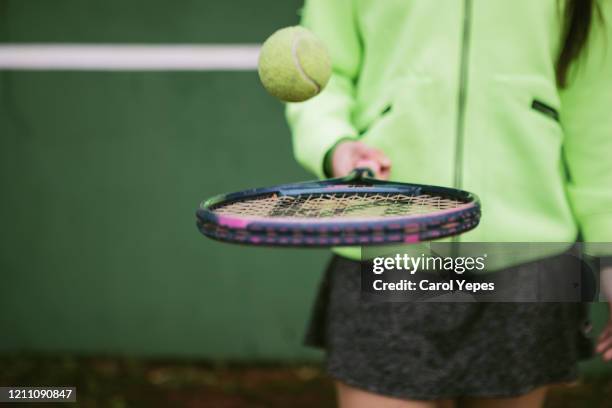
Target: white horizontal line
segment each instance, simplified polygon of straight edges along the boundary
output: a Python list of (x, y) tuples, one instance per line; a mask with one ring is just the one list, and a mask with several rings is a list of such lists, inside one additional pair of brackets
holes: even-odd
[(180, 44), (170, 45), (122, 44), (1, 44), (0, 48), (0, 69), (45, 70), (144, 70), (173, 71), (177, 70), (214, 71), (246, 71), (256, 69), (260, 46), (256, 44), (218, 44), (196, 45)]

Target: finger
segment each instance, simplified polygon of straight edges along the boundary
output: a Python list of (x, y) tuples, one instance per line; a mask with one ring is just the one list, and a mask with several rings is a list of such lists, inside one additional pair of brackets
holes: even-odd
[(389, 172), (391, 168), (391, 161), (385, 156), (381, 158), (379, 162), (381, 165), (382, 171), (384, 171)]
[(380, 152), (376, 152), (370, 157), (368, 158), (371, 160), (375, 160), (380, 165), (381, 169), (386, 170), (388, 171), (391, 167), (391, 163), (390, 159)]
[(355, 167), (355, 161), (361, 157), (361, 154), (356, 152), (355, 145), (359, 142), (346, 142), (337, 147), (337, 149), (334, 153), (332, 164), (332, 168), (334, 176), (339, 177), (344, 177), (351, 173)]
[(609, 336), (599, 340), (596, 347), (596, 351), (599, 353), (603, 353), (604, 351), (612, 348), (612, 336)]
[(379, 161), (383, 166), (387, 166), (387, 167), (391, 165), (391, 162), (384, 152), (378, 149), (372, 148), (371, 151), (372, 157)]
[(605, 341), (610, 339), (611, 336), (610, 335), (607, 331), (607, 329), (603, 329), (605, 330), (599, 335), (597, 340), (599, 344)]
[(380, 160), (381, 165), (386, 168), (389, 169), (391, 166), (391, 161), (388, 157), (383, 154), (383, 155)]
[(603, 357), (604, 361), (612, 361), (612, 349), (608, 349), (606, 353), (603, 354)]
[(388, 180), (390, 176), (390, 168), (386, 167), (388, 168), (382, 168), (378, 177), (383, 180)]
[(381, 156), (379, 157), (378, 162), (380, 166), (380, 178), (383, 179), (388, 180), (390, 175), (391, 167), (391, 163), (390, 159), (389, 159), (381, 153)]
[(598, 337), (598, 341), (599, 339), (600, 341), (612, 335), (612, 329), (610, 325), (607, 325), (602, 332)]
[(356, 141), (353, 145), (354, 152), (359, 155), (363, 156), (369, 154), (369, 153), (373, 148), (360, 141)]
[(371, 146), (367, 145), (362, 142), (355, 142), (354, 146), (355, 152), (363, 158), (371, 158), (379, 160), (386, 157), (384, 153), (380, 150)]
[(354, 169), (353, 162), (352, 158), (348, 158), (341, 160), (334, 164), (333, 169), (334, 176), (338, 177), (342, 177), (346, 176)]
[(390, 161), (386, 155), (380, 150), (369, 146), (363, 145), (361, 145), (365, 148), (360, 149), (360, 153), (364, 159), (365, 158), (374, 159), (383, 163), (390, 165)]
[(374, 160), (379, 164), (380, 168), (380, 174), (382, 175), (386, 173), (387, 177), (391, 166), (391, 161), (381, 150), (370, 148), (366, 151), (365, 151), (361, 157), (361, 159), (366, 160)]

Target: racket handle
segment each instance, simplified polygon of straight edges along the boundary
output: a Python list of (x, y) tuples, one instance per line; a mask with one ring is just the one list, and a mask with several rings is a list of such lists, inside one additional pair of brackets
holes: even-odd
[(375, 174), (374, 171), (369, 168), (365, 167), (360, 167), (355, 169), (348, 175), (347, 179), (350, 180), (359, 180), (369, 178), (375, 178)]

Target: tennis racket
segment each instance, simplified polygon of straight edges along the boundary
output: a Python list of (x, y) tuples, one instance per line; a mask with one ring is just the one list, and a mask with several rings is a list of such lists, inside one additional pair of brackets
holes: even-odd
[(395, 243), (413, 243), (457, 235), (477, 227), (480, 219), (480, 203), (477, 196), (465, 191), (449, 188), (384, 181), (373, 178), (373, 173), (368, 169), (356, 169), (348, 177), (254, 189), (216, 196), (203, 202), (197, 212), (197, 226), (205, 236), (222, 241), (255, 245), (305, 247), (369, 245), (377, 245)]

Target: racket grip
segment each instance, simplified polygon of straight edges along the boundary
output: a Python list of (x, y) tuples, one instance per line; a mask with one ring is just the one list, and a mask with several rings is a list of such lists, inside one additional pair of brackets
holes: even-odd
[(369, 178), (375, 178), (375, 174), (374, 171), (369, 168), (365, 167), (360, 167), (355, 169), (351, 172), (347, 178), (350, 180), (359, 180)]

